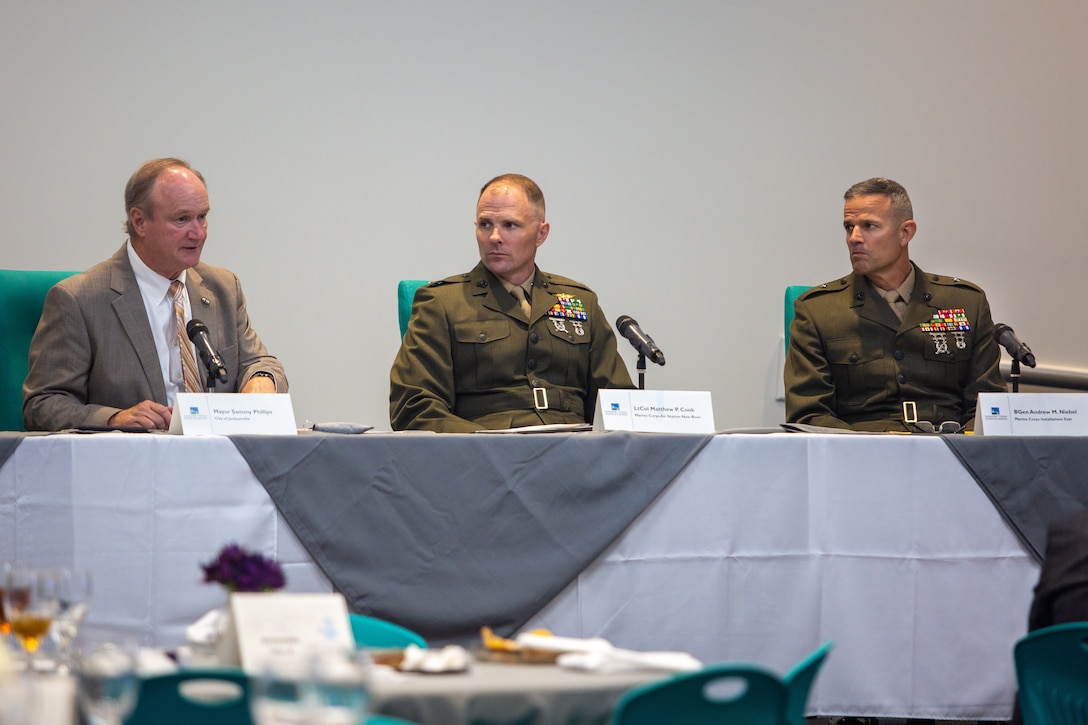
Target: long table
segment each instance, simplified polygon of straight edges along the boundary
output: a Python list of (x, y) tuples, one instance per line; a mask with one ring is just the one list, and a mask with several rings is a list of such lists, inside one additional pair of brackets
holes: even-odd
[[(706, 661), (752, 660), (783, 671), (825, 640), (836, 642), (810, 699), (810, 714), (965, 719), (1008, 719), (1014, 695), (1011, 647), (1023, 633), (1038, 566), (956, 456), (936, 437), (740, 434), (714, 437), (606, 549), (526, 624), (573, 636), (602, 636), (626, 648), (686, 650)], [(92, 620), (141, 629), (151, 644), (170, 647), (180, 642), (186, 625), (223, 600), (215, 587), (201, 584), (198, 565), (230, 539), (278, 556), (286, 565), (291, 591), (327, 591), (333, 586), (300, 542), (230, 439), (108, 434), (26, 437), (0, 470), (0, 558), (21, 558), (45, 565), (69, 562), (92, 567), (97, 578)], [(433, 459), (450, 444), (479, 445), (479, 436), (414, 436), (368, 433), (353, 444), (362, 460), (387, 455), (391, 446), (407, 446), (419, 460)], [(529, 450), (514, 461), (497, 455), (495, 463), (516, 472), (538, 463)], [(387, 511), (361, 509), (359, 527), (380, 523)], [(458, 607), (438, 588), (430, 593), (436, 609)], [(401, 480), (398, 486), (434, 488), (443, 480)], [(447, 501), (451, 518), (474, 501)], [(367, 485), (363, 480), (344, 480), (342, 486)]]

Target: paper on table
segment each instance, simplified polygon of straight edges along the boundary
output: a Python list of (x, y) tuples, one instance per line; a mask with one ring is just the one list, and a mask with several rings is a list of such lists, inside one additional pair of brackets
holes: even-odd
[(572, 423), (570, 424), (558, 424), (538, 425), (504, 429), (487, 429), (474, 431), (475, 433), (484, 434), (520, 434), (543, 433), (593, 431), (593, 425), (585, 423)]

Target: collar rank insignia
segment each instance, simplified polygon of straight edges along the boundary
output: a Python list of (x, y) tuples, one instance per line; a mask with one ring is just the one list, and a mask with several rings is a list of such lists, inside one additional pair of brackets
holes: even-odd
[(964, 308), (938, 310), (929, 322), (920, 324), (921, 331), (929, 333), (934, 341), (936, 354), (949, 354), (948, 334), (952, 335), (957, 349), (966, 349), (965, 333), (971, 329)]
[(567, 319), (571, 320), (577, 334), (582, 337), (585, 333), (583, 324), (588, 318), (582, 301), (570, 294), (560, 293), (556, 295), (557, 302), (546, 312), (558, 332), (566, 332), (565, 322)]

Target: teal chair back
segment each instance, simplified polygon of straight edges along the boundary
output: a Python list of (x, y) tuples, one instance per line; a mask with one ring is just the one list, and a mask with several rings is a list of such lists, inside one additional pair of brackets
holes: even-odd
[(415, 293), (418, 288), (429, 283), (428, 280), (407, 280), (401, 280), (398, 284), (398, 316), (401, 335), (403, 337), (406, 332), (413, 302)]
[(0, 430), (17, 431), (24, 430), (22, 419), (22, 386), (28, 373), (28, 354), (30, 342), (39, 321), (46, 294), (54, 284), (76, 272), (68, 271), (40, 271), (0, 270)]
[[(136, 706), (131, 715), (123, 722), (128, 725), (253, 725), (248, 703), (249, 687), (247, 676), (239, 670), (186, 670), (142, 679)], [(213, 699), (209, 696), (193, 699), (197, 692), (186, 692), (185, 683), (192, 683), (192, 687), (215, 684), (217, 696)]]
[(369, 648), (380, 649), (386, 648), (393, 649), (403, 648), (410, 644), (414, 644), (424, 649), (428, 645), (422, 636), (408, 629), (382, 619), (351, 613), (349, 617), (356, 646)]
[(798, 297), (813, 287), (804, 285), (791, 285), (786, 287), (785, 291), (784, 308), (784, 333), (785, 349), (788, 351), (790, 339), (790, 328), (794, 315), (794, 303)]
[(810, 654), (786, 673), (783, 678), (788, 693), (787, 708), (787, 717), (790, 725), (806, 725), (805, 711), (813, 683), (833, 645), (831, 642), (827, 642)]
[(773, 673), (758, 666), (746, 664), (721, 664), (709, 666), (695, 673), (684, 674), (629, 690), (619, 699), (613, 711), (612, 725), (660, 725), (664, 723), (682, 723), (686, 725), (719, 725), (723, 723), (743, 723), (747, 725), (788, 725), (786, 710), (788, 696), (785, 684)]
[(1057, 625), (1033, 631), (1018, 641), (1014, 648), (1014, 659), (1023, 721), (1025, 725), (1082, 725), (1088, 722), (1088, 621)]

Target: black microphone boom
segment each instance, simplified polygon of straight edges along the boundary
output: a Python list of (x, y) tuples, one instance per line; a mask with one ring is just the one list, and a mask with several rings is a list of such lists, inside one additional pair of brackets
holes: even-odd
[(221, 358), (212, 345), (208, 327), (202, 322), (196, 319), (191, 319), (186, 326), (187, 335), (196, 347), (208, 371), (210, 383), (213, 378), (216, 378), (225, 385), (228, 381), (228, 374)]
[(1034, 355), (1029, 347), (1017, 337), (1012, 328), (1003, 323), (997, 323), (994, 329), (994, 336), (998, 343), (1005, 347), (1011, 357), (1032, 368), (1036, 367), (1036, 360)]
[(665, 358), (662, 352), (650, 337), (643, 332), (636, 321), (627, 315), (622, 315), (617, 319), (616, 326), (621, 335), (629, 340), (633, 347), (653, 362), (660, 365), (665, 365)]

